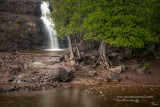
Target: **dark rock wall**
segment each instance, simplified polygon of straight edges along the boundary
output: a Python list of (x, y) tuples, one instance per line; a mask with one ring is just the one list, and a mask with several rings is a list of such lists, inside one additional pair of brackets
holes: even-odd
[(40, 8), (41, 0), (0, 0), (0, 51), (19, 51), (29, 49), (39, 49), (44, 47), (44, 42), (43, 25), (40, 19), (41, 13)]

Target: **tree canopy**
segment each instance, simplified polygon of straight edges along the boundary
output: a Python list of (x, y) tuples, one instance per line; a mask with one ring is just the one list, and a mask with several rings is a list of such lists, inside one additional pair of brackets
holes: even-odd
[(84, 40), (93, 39), (99, 41), (104, 40), (104, 42), (108, 43), (114, 46), (121, 47), (127, 47), (132, 49), (143, 48), (145, 47), (145, 45), (153, 42), (157, 42), (159, 38), (160, 29), (159, 25), (160, 19), (160, 1), (158, 0), (52, 0), (53, 14), (53, 19), (56, 25), (56, 28), (58, 32), (58, 36), (61, 37), (69, 35), (74, 35), (79, 33), (80, 31), (80, 26), (78, 25), (82, 24)]

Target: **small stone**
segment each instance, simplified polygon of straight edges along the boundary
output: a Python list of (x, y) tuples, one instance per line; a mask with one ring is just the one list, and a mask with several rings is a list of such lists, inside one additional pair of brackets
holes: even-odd
[(132, 65), (134, 65), (138, 64), (137, 60), (135, 59), (133, 59), (130, 61)]
[(122, 71), (125, 71), (126, 70), (126, 66), (125, 65), (121, 65)]
[(139, 68), (135, 71), (139, 74), (144, 74), (146, 69), (145, 67), (141, 67), (143, 68)]
[(108, 56), (116, 57), (118, 54), (119, 53), (113, 52)]
[(91, 59), (95, 59), (96, 57), (95, 56), (91, 56)]
[(111, 80), (112, 81), (117, 82), (121, 80), (120, 77), (121, 76), (117, 73), (113, 72), (111, 72), (109, 76), (109, 77)]
[(88, 66), (84, 66), (81, 68), (82, 72), (85, 71), (89, 71), (91, 68), (89, 65)]
[(138, 69), (141, 65), (139, 64), (133, 64), (135, 65), (130, 65), (131, 69), (134, 70)]
[(96, 75), (97, 71), (95, 70), (89, 70), (88, 72), (88, 76), (92, 77)]
[(71, 65), (75, 65), (76, 64), (74, 60), (71, 60), (70, 63)]
[(10, 70), (10, 74), (15, 75), (19, 74), (22, 70), (20, 67), (16, 66), (13, 66), (9, 68)]
[(69, 60), (69, 56), (67, 55), (64, 56), (65, 60)]
[(118, 66), (114, 68), (109, 69), (111, 70), (111, 72), (122, 73), (120, 72), (125, 71), (125, 66), (123, 64), (122, 66)]
[(121, 62), (123, 61), (123, 56), (119, 54), (118, 57), (118, 61), (122, 61)]
[(46, 87), (42, 87), (42, 90), (46, 90)]
[(111, 82), (111, 79), (107, 77), (106, 77), (102, 79), (104, 80), (103, 81), (107, 82)]
[(131, 56), (132, 52), (132, 50), (128, 48), (124, 49), (126, 50), (125, 53), (126, 56)]

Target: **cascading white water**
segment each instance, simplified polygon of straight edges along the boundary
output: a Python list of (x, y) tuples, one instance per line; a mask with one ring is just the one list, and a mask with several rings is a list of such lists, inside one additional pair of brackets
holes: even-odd
[(56, 30), (55, 31), (53, 27), (55, 26), (55, 25), (53, 21), (50, 17), (49, 3), (47, 2), (42, 2), (41, 7), (42, 17), (41, 15), (41, 20), (44, 22), (45, 28), (46, 29), (49, 40), (49, 44), (48, 49), (53, 50), (59, 49), (58, 40), (57, 36), (56, 38), (57, 33)]

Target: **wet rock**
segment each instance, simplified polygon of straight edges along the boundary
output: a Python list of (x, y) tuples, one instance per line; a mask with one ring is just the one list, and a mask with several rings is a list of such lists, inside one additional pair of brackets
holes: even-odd
[(9, 73), (13, 75), (16, 75), (20, 73), (21, 72), (21, 68), (18, 66), (13, 66), (9, 67), (10, 72), (9, 70)]
[(62, 54), (59, 58), (60, 62), (64, 60), (65, 58), (64, 54), (63, 56)]
[(104, 79), (103, 77), (103, 81), (107, 82), (111, 82), (111, 79), (109, 77), (105, 77)]
[(40, 62), (33, 62), (35, 63), (31, 63), (29, 66), (29, 67), (34, 68), (42, 68), (46, 66), (47, 65)]
[(111, 81), (116, 82), (120, 81), (121, 79), (119, 74), (114, 72), (111, 72), (108, 77), (109, 77)]
[(8, 82), (13, 82), (15, 78), (11, 78), (6, 81)]
[(69, 77), (73, 77), (75, 72), (76, 72), (76, 68), (74, 67), (65, 66), (63, 67), (67, 72), (68, 74), (69, 72)]
[(19, 75), (14, 78), (13, 83), (21, 83), (22, 79), (25, 75), (25, 73), (24, 75), (23, 73)]
[(73, 74), (72, 70), (67, 70), (63, 68), (58, 68), (55, 70), (54, 71), (52, 75), (52, 79), (55, 81), (66, 82), (72, 79), (73, 75)]

